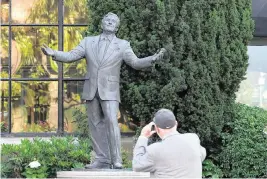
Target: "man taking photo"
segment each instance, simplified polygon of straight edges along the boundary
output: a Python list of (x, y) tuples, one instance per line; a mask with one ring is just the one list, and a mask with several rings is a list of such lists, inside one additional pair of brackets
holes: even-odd
[[(177, 127), (177, 122), (173, 113), (173, 112), (167, 109), (160, 109), (155, 115), (152, 122), (147, 125), (142, 129), (141, 134), (138, 139), (136, 145), (134, 149), (133, 160), (133, 170), (139, 172), (149, 172), (156, 177), (160, 177), (191, 178), (202, 178), (202, 163), (206, 156), (206, 150), (200, 145), (200, 141), (198, 136), (193, 133), (181, 134), (176, 131)], [(163, 140), (148, 146), (148, 138), (155, 133)], [(154, 125), (155, 130), (151, 130)]]

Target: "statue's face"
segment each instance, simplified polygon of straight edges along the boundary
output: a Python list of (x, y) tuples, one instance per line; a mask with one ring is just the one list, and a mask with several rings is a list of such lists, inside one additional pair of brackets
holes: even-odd
[(117, 31), (118, 27), (117, 28), (118, 24), (118, 20), (116, 16), (114, 15), (107, 15), (107, 17), (106, 15), (102, 21), (102, 28), (104, 32), (110, 32), (115, 33)]

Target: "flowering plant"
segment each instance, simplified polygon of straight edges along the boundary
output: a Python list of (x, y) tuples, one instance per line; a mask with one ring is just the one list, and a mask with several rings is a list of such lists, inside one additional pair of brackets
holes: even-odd
[(30, 168), (37, 168), (42, 165), (37, 161), (34, 161), (29, 164)]
[(26, 166), (25, 170), (26, 171), (21, 174), (23, 175), (27, 178), (46, 178), (48, 176), (47, 171), (47, 167), (43, 165), (42, 165), (36, 160), (37, 161), (30, 162), (29, 165)]

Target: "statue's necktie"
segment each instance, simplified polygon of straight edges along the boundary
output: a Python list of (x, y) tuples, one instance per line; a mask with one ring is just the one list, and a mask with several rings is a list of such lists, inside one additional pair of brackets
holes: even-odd
[(103, 40), (102, 38), (99, 44), (99, 60), (101, 63), (104, 59), (104, 57), (106, 53), (109, 43), (109, 40), (107, 38), (103, 38)]

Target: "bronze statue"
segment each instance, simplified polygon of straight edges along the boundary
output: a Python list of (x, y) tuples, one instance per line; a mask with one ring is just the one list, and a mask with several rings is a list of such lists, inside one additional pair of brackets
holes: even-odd
[(164, 48), (163, 48), (152, 56), (144, 58), (138, 58), (134, 53), (128, 41), (117, 38), (115, 34), (119, 28), (120, 21), (117, 15), (113, 13), (109, 13), (102, 18), (102, 35), (85, 37), (78, 46), (69, 52), (55, 51), (45, 45), (41, 48), (44, 54), (52, 57), (56, 61), (69, 63), (86, 57), (87, 65), (87, 72), (85, 76), (85, 80), (82, 97), (86, 101), (90, 133), (91, 133), (93, 149), (96, 154), (95, 160), (92, 164), (86, 165), (86, 168), (92, 169), (99, 168), (110, 168), (111, 164), (116, 169), (121, 169), (122, 167), (120, 130), (118, 125), (117, 116), (120, 99), (119, 81), (120, 83), (120, 70), (123, 61), (135, 69), (140, 69), (152, 66), (152, 62), (161, 59), (166, 51)]

